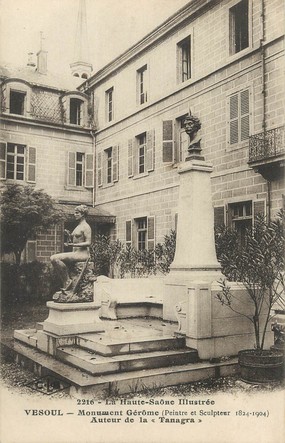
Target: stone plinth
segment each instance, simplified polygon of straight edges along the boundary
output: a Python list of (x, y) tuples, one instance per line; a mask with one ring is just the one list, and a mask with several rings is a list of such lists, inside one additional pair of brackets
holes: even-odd
[[(254, 311), (254, 306), (249, 297), (243, 285), (239, 283), (229, 283), (233, 297), (233, 308), (236, 312), (221, 304), (216, 295), (222, 290), (216, 282), (211, 283), (199, 281), (193, 281), (186, 287), (186, 295), (184, 300), (176, 305), (176, 314), (178, 321), (178, 333), (186, 335), (186, 345), (197, 350), (200, 359), (206, 359), (217, 358), (236, 355), (242, 349), (254, 348), (255, 341), (255, 337), (253, 325), (246, 317), (240, 314), (252, 315)], [(273, 333), (270, 334), (270, 328), (268, 325), (268, 331), (265, 344), (268, 346), (273, 342)], [(261, 328), (266, 318), (266, 311), (263, 316), (261, 313)]]
[(105, 331), (102, 326), (102, 322), (99, 317), (99, 311), (100, 305), (94, 302), (86, 303), (63, 303), (47, 302), (47, 306), (49, 310), (49, 315), (43, 324), (43, 331), (49, 333), (56, 334), (57, 336), (72, 335), (80, 333)]
[(178, 207), (178, 220), (177, 229), (176, 250), (174, 260), (170, 267), (170, 272), (165, 281), (163, 316), (164, 320), (175, 320), (175, 307), (177, 303), (185, 301), (187, 297), (187, 288), (192, 281), (204, 281), (208, 282), (217, 281), (222, 278), (221, 267), (217, 259), (216, 255), (214, 235), (214, 213), (211, 196), (211, 190), (210, 175), (212, 171), (212, 165), (202, 160), (192, 160), (181, 165), (178, 171), (180, 175), (180, 183)]

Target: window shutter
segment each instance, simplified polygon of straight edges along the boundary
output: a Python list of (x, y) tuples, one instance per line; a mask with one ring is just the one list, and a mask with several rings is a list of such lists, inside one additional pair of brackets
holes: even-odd
[(233, 227), (232, 224), (233, 224), (232, 221), (232, 210), (231, 208), (227, 203), (226, 208), (226, 225), (228, 228), (232, 228)]
[(138, 141), (136, 138), (135, 141), (133, 144), (133, 175), (137, 175), (138, 173)]
[(94, 171), (93, 158), (93, 154), (86, 154), (85, 157), (85, 187), (88, 188), (93, 188), (94, 184)]
[(230, 144), (233, 144), (238, 143), (239, 139), (239, 135), (238, 114), (238, 94), (236, 94), (230, 97)]
[(163, 142), (163, 162), (173, 162), (174, 152), (173, 128), (173, 124), (172, 120), (166, 120), (168, 121), (163, 121), (163, 138), (162, 136)]
[(113, 147), (113, 182), (117, 182), (119, 179), (119, 146), (117, 145)]
[(127, 220), (126, 223), (126, 246), (132, 246), (132, 220)]
[(131, 140), (128, 140), (128, 177), (132, 177), (134, 175), (133, 168), (133, 139), (129, 139)]
[(74, 152), (68, 152), (68, 185), (73, 186), (77, 185), (76, 184), (76, 153)]
[(219, 206), (221, 207), (214, 207), (214, 227), (217, 227), (221, 225), (224, 225), (225, 221), (224, 220), (224, 216), (225, 210), (224, 206)]
[(27, 172), (27, 181), (35, 183), (36, 179), (36, 148), (32, 147), (29, 147), (28, 149), (28, 153)]
[(98, 187), (101, 186), (102, 186), (102, 152), (99, 152), (97, 155), (97, 177)]
[(155, 131), (153, 130), (147, 132), (147, 147), (146, 160), (147, 172), (155, 170), (154, 169), (154, 163), (155, 143)]
[(257, 215), (261, 215), (264, 217), (266, 217), (266, 200), (257, 200), (253, 201), (253, 222), (254, 224), (254, 220)]
[(241, 92), (240, 97), (240, 101), (241, 107), (240, 105), (241, 113), (241, 141), (247, 140), (249, 137), (249, 90), (245, 90)]
[(155, 217), (153, 216), (147, 218), (147, 230), (148, 246), (148, 250), (154, 250), (155, 246)]
[(0, 179), (6, 179), (6, 154), (7, 156), (6, 144), (5, 142), (0, 142)]

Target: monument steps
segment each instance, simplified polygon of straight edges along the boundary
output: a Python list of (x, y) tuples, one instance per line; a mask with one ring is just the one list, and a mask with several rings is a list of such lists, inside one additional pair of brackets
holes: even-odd
[(112, 356), (121, 354), (136, 353), (140, 352), (173, 350), (185, 347), (185, 337), (175, 337), (171, 336), (155, 337), (138, 337), (134, 339), (126, 338), (117, 339), (105, 338), (103, 334), (83, 334), (76, 337), (76, 344), (82, 348), (92, 351), (104, 356)]
[(131, 393), (136, 393), (146, 390), (194, 382), (216, 377), (232, 375), (238, 372), (237, 358), (218, 363), (213, 364), (206, 361), (167, 367), (163, 367), (108, 374), (97, 376), (92, 375), (70, 365), (56, 359), (51, 356), (23, 343), (15, 340), (13, 344), (2, 341), (2, 352), (14, 357), (17, 363), (33, 372), (39, 377), (50, 375), (54, 376), (66, 382), (70, 385), (68, 389), (69, 394), (76, 398), (89, 398), (93, 396), (97, 398), (105, 398), (109, 396), (116, 396)]
[(100, 355), (77, 346), (72, 346), (68, 345), (57, 348), (56, 352), (56, 356), (59, 360), (79, 368), (93, 375), (122, 372), (162, 367), (192, 363), (197, 361), (198, 357), (197, 351), (188, 348), (176, 350), (159, 351), (149, 352), (142, 352), (135, 354), (131, 354), (117, 355), (112, 357), (108, 357)]

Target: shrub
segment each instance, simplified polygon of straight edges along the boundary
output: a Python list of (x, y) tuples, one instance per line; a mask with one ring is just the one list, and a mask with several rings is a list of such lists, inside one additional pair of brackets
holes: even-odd
[(19, 266), (13, 263), (1, 263), (1, 296), (2, 300), (5, 304), (9, 303), (13, 303), (23, 299), (41, 299), (46, 300), (50, 299), (53, 294), (59, 286), (59, 282), (51, 264), (44, 263), (35, 261), (30, 263), (22, 264)]
[[(274, 304), (281, 298), (284, 293), (284, 249), (285, 245), (284, 224), (284, 213), (282, 210), (275, 220), (266, 223), (263, 217), (259, 216), (255, 219), (254, 227), (250, 230), (246, 231), (243, 245), (237, 246), (236, 244), (235, 233), (231, 233), (225, 230), (217, 239), (220, 249), (220, 260), (224, 274), (230, 278), (243, 283), (250, 301), (253, 307), (253, 314), (246, 315), (242, 313), (247, 319), (253, 323), (255, 334), (256, 348), (262, 350), (264, 346), (265, 335), (268, 323), (271, 317), (271, 311)], [(233, 310), (233, 296), (229, 285), (224, 281), (220, 281), (222, 292), (216, 295), (221, 302)], [(260, 315), (265, 312), (266, 316), (264, 325), (262, 325)], [(236, 246), (231, 250), (226, 243), (230, 238), (233, 242), (231, 247)]]

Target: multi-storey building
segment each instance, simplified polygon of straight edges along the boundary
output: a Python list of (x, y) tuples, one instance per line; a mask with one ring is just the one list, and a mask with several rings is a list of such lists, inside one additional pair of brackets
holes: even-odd
[(44, 190), (56, 200), (66, 214), (66, 223), (51, 227), (48, 232), (40, 233), (34, 238), (28, 241), (24, 257), (28, 261), (36, 259), (44, 261), (48, 260), (51, 254), (63, 250), (63, 228), (72, 229), (74, 223), (73, 218), (74, 207), (78, 204), (85, 204), (90, 206), (89, 220), (95, 233), (100, 222), (109, 223), (115, 220), (111, 217), (105, 217), (105, 213), (93, 209), (94, 180), (94, 161), (93, 124), (89, 99), (87, 95), (77, 90), (78, 81), (77, 77), (57, 78), (47, 72), (47, 53), (41, 49), (37, 55), (37, 66), (30, 62), (25, 68), (19, 69), (3, 67), (0, 71), (1, 93), (1, 139), (0, 143), (1, 185), (8, 183), (28, 184)]
[(140, 249), (150, 248), (175, 226), (179, 187), (178, 164), (186, 158), (189, 140), (184, 127), (184, 118), (189, 111), (200, 119), (203, 154), (206, 160), (213, 162), (212, 191), (216, 224), (225, 223), (238, 229), (241, 235), (246, 227), (250, 226), (257, 211), (273, 216), (281, 206), (284, 189), (283, 175), (284, 145), (284, 79), (282, 68), (284, 61), (284, 10), (281, 0), (193, 0), (149, 34), (86, 81), (79, 89), (93, 97), (96, 125), (96, 207), (116, 214), (116, 237)]
[[(43, 188), (61, 203), (85, 203), (91, 205), (95, 231), (99, 229), (139, 249), (150, 249), (175, 227), (177, 210), (179, 183), (178, 166), (186, 157), (189, 140), (184, 127), (184, 119), (190, 110), (201, 122), (201, 145), (205, 159), (213, 163), (212, 192), (216, 224), (225, 223), (236, 228), (242, 237), (245, 228), (253, 223), (255, 214), (260, 212), (272, 217), (281, 208), (284, 194), (284, 74), (282, 69), (284, 62), (284, 8), (281, 0), (192, 0), (152, 32), (102, 69), (84, 81), (78, 89), (68, 87), (65, 79), (60, 87), (41, 74), (41, 53), (37, 72), (28, 72), (28, 78), (18, 74), (2, 74), (2, 112), (1, 177), (4, 181), (17, 180), (35, 183), (37, 187)], [(48, 252), (40, 250), (45, 246), (37, 240), (37, 257), (45, 258)], [(89, 75), (79, 75), (87, 66), (77, 66), (72, 71), (82, 79)], [(62, 234), (51, 234), (62, 242)], [(54, 244), (48, 248), (54, 253)]]

